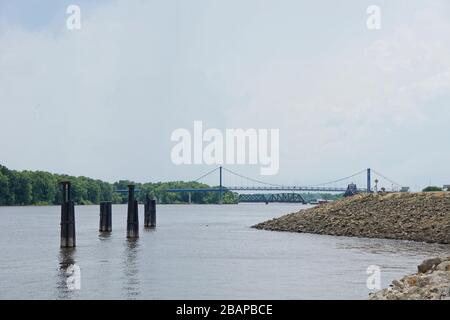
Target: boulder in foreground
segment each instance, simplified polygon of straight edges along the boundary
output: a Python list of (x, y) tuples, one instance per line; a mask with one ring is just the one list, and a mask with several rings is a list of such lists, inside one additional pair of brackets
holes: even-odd
[(406, 276), (399, 280), (394, 280), (389, 288), (377, 292), (369, 296), (369, 300), (450, 300), (450, 257), (445, 258), (438, 258), (426, 260), (422, 264), (418, 266), (418, 273)]

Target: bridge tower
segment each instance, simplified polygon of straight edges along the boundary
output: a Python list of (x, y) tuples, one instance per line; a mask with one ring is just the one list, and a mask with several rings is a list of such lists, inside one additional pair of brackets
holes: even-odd
[(220, 187), (219, 196), (219, 204), (222, 204), (223, 202), (223, 192), (222, 188), (223, 190), (222, 181), (222, 166), (220, 166), (219, 169), (219, 189)]
[(370, 193), (371, 193), (371, 170), (369, 167), (367, 170), (367, 192)]

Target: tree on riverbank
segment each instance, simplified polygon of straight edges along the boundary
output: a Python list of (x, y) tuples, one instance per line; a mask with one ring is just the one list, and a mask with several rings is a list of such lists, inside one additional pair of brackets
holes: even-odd
[[(145, 183), (136, 183), (126, 180), (122, 180), (114, 183), (110, 183), (81, 176), (77, 177), (65, 175), (53, 174), (48, 172), (38, 171), (18, 171), (12, 170), (0, 165), (0, 205), (43, 205), (60, 204), (62, 196), (59, 183), (62, 181), (70, 181), (72, 184), (72, 198), (78, 204), (98, 204), (102, 201), (111, 201), (117, 204), (127, 202), (127, 194), (114, 192), (117, 190), (127, 190), (128, 184), (135, 184), (137, 190), (141, 190), (135, 195), (139, 201), (143, 202), (147, 196), (157, 199), (159, 203), (189, 203), (189, 193), (172, 193), (164, 191), (169, 188), (188, 188), (192, 189), (203, 188), (209, 188), (210, 186), (196, 182), (185, 182), (181, 181), (169, 182)], [(215, 192), (200, 192), (191, 194), (191, 202), (202, 204), (218, 203), (219, 199), (219, 193)], [(237, 195), (231, 192), (224, 192), (223, 203), (237, 203)]]
[(421, 191), (426, 192), (434, 192), (443, 191), (443, 189), (439, 187), (435, 186), (429, 186), (425, 188)]

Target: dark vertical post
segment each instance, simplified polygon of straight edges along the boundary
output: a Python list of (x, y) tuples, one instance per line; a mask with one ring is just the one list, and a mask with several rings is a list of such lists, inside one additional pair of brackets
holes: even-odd
[(112, 203), (110, 202), (101, 202), (100, 205), (100, 222), (99, 231), (102, 232), (111, 232), (112, 230)]
[(219, 181), (220, 185), (219, 198), (219, 204), (222, 204), (223, 202), (223, 194), (222, 187), (223, 189), (222, 184), (222, 166), (220, 166), (219, 169)]
[(146, 228), (150, 227), (150, 199), (147, 195), (146, 200), (144, 206), (144, 227)]
[(107, 202), (107, 206), (106, 204), (108, 214), (107, 212), (106, 230), (107, 232), (111, 232), (112, 230), (112, 202)]
[(369, 167), (367, 170), (367, 192), (370, 193), (371, 191), (371, 170)]
[(62, 182), (63, 192), (63, 202), (61, 206), (61, 234), (60, 247), (76, 247), (75, 224), (75, 216), (74, 203), (71, 199), (71, 187), (70, 182), (64, 181), (66, 182)]
[(148, 196), (146, 199), (145, 206), (144, 223), (144, 227), (148, 228), (152, 228), (156, 227), (156, 200), (151, 200)]
[(151, 201), (150, 199), (150, 227), (156, 227), (156, 200), (152, 199)]
[(138, 210), (138, 203), (134, 198), (134, 185), (129, 185), (128, 188), (128, 200), (127, 223), (127, 238), (137, 238), (139, 237), (139, 233)]
[(133, 215), (133, 219), (134, 225), (133, 223), (134, 229), (134, 237), (137, 238), (139, 237), (139, 228), (138, 209), (139, 205), (138, 200), (134, 200), (134, 204), (133, 208), (134, 210)]
[(105, 204), (106, 203), (102, 202), (100, 204), (100, 217), (99, 228), (99, 232), (104, 232), (105, 218)]

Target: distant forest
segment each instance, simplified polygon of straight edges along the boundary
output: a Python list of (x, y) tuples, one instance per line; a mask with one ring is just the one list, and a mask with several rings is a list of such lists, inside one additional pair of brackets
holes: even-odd
[[(72, 186), (72, 198), (78, 205), (98, 204), (102, 201), (111, 201), (116, 204), (127, 203), (127, 193), (118, 193), (114, 190), (126, 190), (129, 184), (133, 184), (141, 191), (136, 193), (137, 200), (144, 201), (147, 195), (158, 200), (158, 203), (169, 204), (188, 203), (189, 199), (188, 193), (172, 193), (164, 191), (169, 188), (207, 188), (211, 186), (197, 182), (184, 182), (180, 181), (149, 183), (137, 183), (126, 180), (110, 183), (81, 176), (77, 177), (40, 171), (20, 171), (12, 170), (0, 165), (0, 205), (53, 205), (60, 204), (62, 198), (60, 181), (70, 181)], [(191, 202), (199, 204), (213, 204), (219, 202), (219, 192), (193, 192), (191, 196)], [(324, 199), (334, 199), (340, 196), (325, 194), (310, 194), (302, 194), (306, 201), (319, 198)], [(238, 193), (226, 192), (223, 195), (223, 203), (229, 204), (238, 203)]]
[[(38, 171), (18, 171), (12, 170), (0, 165), (0, 205), (45, 205), (60, 204), (62, 197), (60, 181), (70, 181), (72, 186), (72, 199), (78, 204), (98, 204), (102, 201), (111, 201), (118, 204), (127, 202), (127, 194), (116, 193), (115, 190), (127, 190), (128, 184), (133, 184), (141, 191), (136, 193), (136, 198), (140, 201), (144, 201), (146, 196), (156, 197), (159, 203), (171, 204), (182, 203), (187, 203), (190, 196), (186, 193), (170, 193), (163, 190), (170, 188), (205, 188), (210, 186), (196, 182), (176, 182), (138, 183), (126, 180), (122, 180), (114, 183), (110, 183), (85, 177), (76, 177), (67, 175), (53, 174), (48, 172)], [(201, 204), (218, 203), (220, 195), (216, 192), (202, 193), (192, 193), (191, 198), (191, 202)], [(224, 192), (223, 199), (223, 203), (237, 203), (237, 194), (229, 192)]]

